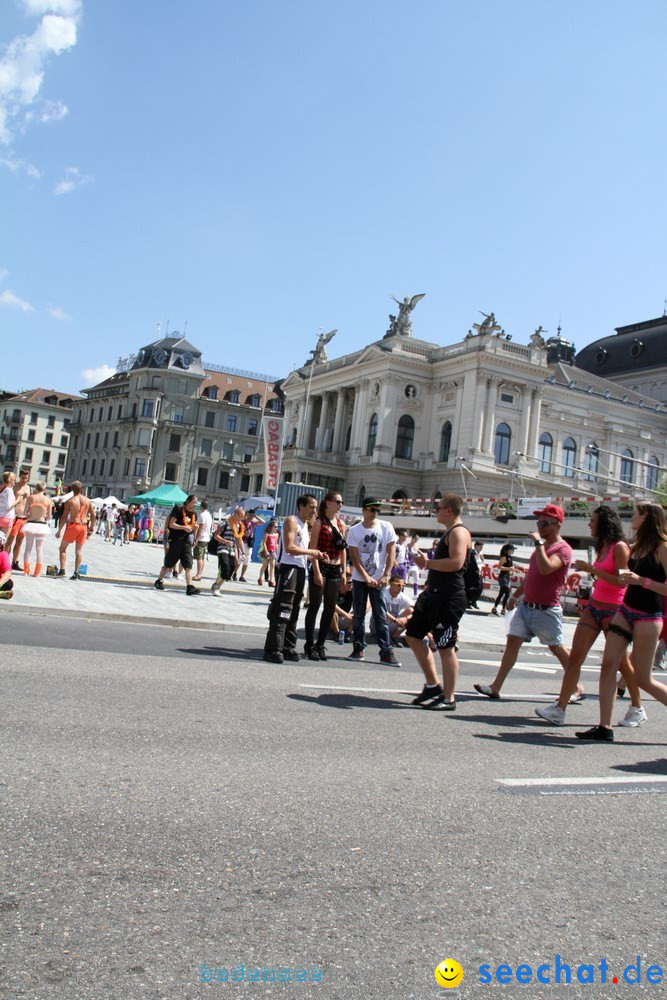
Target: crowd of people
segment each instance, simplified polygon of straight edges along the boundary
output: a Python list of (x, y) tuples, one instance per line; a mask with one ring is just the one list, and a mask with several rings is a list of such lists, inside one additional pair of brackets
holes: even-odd
[[(420, 539), (380, 518), (381, 502), (370, 496), (363, 501), (361, 520), (349, 528), (341, 517), (342, 495), (332, 490), (320, 500), (307, 492), (297, 499), (296, 514), (286, 517), (281, 525), (239, 505), (215, 523), (206, 501), (191, 495), (171, 510), (164, 527), (164, 561), (154, 587), (163, 591), (166, 575), (185, 576), (186, 596), (198, 596), (208, 553), (217, 557), (217, 573), (210, 592), (219, 597), (227, 580), (247, 585), (256, 529), (262, 526), (257, 584), (272, 589), (263, 658), (273, 664), (299, 660), (297, 627), (300, 608), (306, 594), (304, 657), (316, 661), (327, 661), (327, 640), (351, 644), (350, 661), (365, 660), (368, 614), (382, 664), (399, 667), (394, 649), (405, 645), (412, 650), (425, 678), (414, 705), (447, 712), (456, 710), (458, 627), (465, 610), (476, 607), (482, 593), (483, 541), (474, 541), (462, 520), (463, 498), (452, 493), (439, 500), (434, 511), (443, 533), (427, 554), (419, 545)], [(494, 680), (473, 685), (480, 696), (497, 701), (524, 642), (536, 638), (548, 648), (564, 670), (557, 701), (534, 710), (544, 722), (563, 726), (569, 706), (586, 698), (579, 674), (599, 635), (605, 640), (600, 676), (600, 723), (575, 735), (583, 741), (613, 742), (612, 716), (616, 697), (627, 693), (631, 703), (618, 725), (637, 728), (647, 720), (642, 691), (667, 706), (667, 687), (652, 676), (653, 667), (665, 665), (665, 612), (667, 608), (667, 521), (661, 504), (638, 501), (631, 520), (632, 539), (626, 541), (619, 515), (604, 503), (593, 511), (589, 524), (595, 555), (593, 561), (574, 560), (571, 546), (560, 536), (565, 512), (552, 503), (535, 513), (536, 529), (529, 535), (534, 547), (523, 577), (512, 593), (515, 546), (503, 545), (496, 564), (499, 590), (490, 614), (506, 616), (506, 643)], [(25, 469), (18, 474), (5, 472), (0, 490), (0, 599), (13, 597), (13, 572), (39, 577), (43, 569), (43, 546), (53, 517), (60, 543), (57, 576), (64, 576), (68, 546), (76, 548), (72, 580), (78, 579), (85, 543), (96, 528), (96, 510), (77, 481), (64, 503), (48, 498), (43, 481), (31, 486)], [(561, 597), (571, 568), (591, 576), (595, 585), (580, 615), (570, 650), (564, 646)], [(97, 519), (97, 531), (110, 543), (128, 544), (134, 536), (139, 507), (109, 504)], [(441, 678), (434, 654), (439, 655)]]

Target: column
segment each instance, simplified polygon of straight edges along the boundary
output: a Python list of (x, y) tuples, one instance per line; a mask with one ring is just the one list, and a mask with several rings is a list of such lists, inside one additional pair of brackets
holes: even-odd
[(474, 416), (472, 440), (473, 451), (478, 452), (481, 450), (483, 419), (486, 406), (488, 387), (485, 379), (481, 381), (477, 381), (475, 393), (476, 405)]
[(323, 450), (326, 448), (327, 426), (329, 415), (329, 406), (330, 396), (328, 392), (322, 394), (322, 403), (321, 407), (319, 425), (317, 429), (315, 440), (315, 450)]
[(495, 433), (496, 413), (496, 405), (499, 381), (496, 377), (490, 377), (487, 381), (487, 396), (484, 414), (484, 426), (482, 450), (486, 453), (492, 453)]
[(532, 395), (531, 389), (527, 386), (524, 386), (521, 393), (521, 407), (520, 424), (517, 445), (517, 450), (523, 453), (524, 456), (534, 457), (534, 453), (529, 451), (528, 442), (528, 430), (530, 422)]
[(302, 419), (299, 431), (298, 440), (298, 448), (308, 448), (308, 443), (310, 439), (310, 431), (312, 422), (312, 418), (314, 406), (314, 401), (312, 393), (308, 399), (308, 404), (302, 408)]
[(345, 408), (345, 388), (339, 388), (337, 398), (332, 447), (332, 451), (337, 454), (341, 452), (342, 448), (342, 441), (343, 419)]
[(529, 427), (527, 451), (531, 457), (535, 457), (537, 453), (538, 440), (540, 431), (541, 410), (542, 396), (542, 388), (537, 388), (532, 391), (531, 418)]
[(365, 422), (366, 414), (366, 407), (368, 395), (368, 380), (365, 380), (356, 386), (352, 430), (350, 444), (350, 449), (363, 449), (364, 443)]

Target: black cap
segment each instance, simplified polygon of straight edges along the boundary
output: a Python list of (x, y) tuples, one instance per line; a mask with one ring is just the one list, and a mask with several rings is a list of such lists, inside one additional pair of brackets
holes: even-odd
[(366, 497), (362, 504), (362, 509), (373, 507), (381, 507), (381, 501), (373, 497)]

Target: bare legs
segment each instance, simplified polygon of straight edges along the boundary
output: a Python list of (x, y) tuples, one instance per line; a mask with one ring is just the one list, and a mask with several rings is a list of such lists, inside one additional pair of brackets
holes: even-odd
[[(435, 686), (439, 683), (436, 665), (433, 653), (428, 646), (424, 644), (423, 640), (406, 635), (406, 641), (413, 652), (424, 674), (427, 685)], [(454, 648), (439, 649), (442, 667), (444, 696), (447, 701), (453, 701), (458, 675), (458, 659)]]

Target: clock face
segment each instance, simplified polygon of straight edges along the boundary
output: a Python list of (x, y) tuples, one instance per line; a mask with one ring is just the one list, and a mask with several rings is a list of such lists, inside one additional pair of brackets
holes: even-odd
[(189, 368), (192, 364), (194, 360), (193, 356), (189, 353), (184, 353), (181, 358), (181, 361), (184, 368)]
[(160, 367), (165, 366), (168, 358), (167, 351), (160, 349), (155, 351), (153, 355), (153, 360), (156, 365)]

